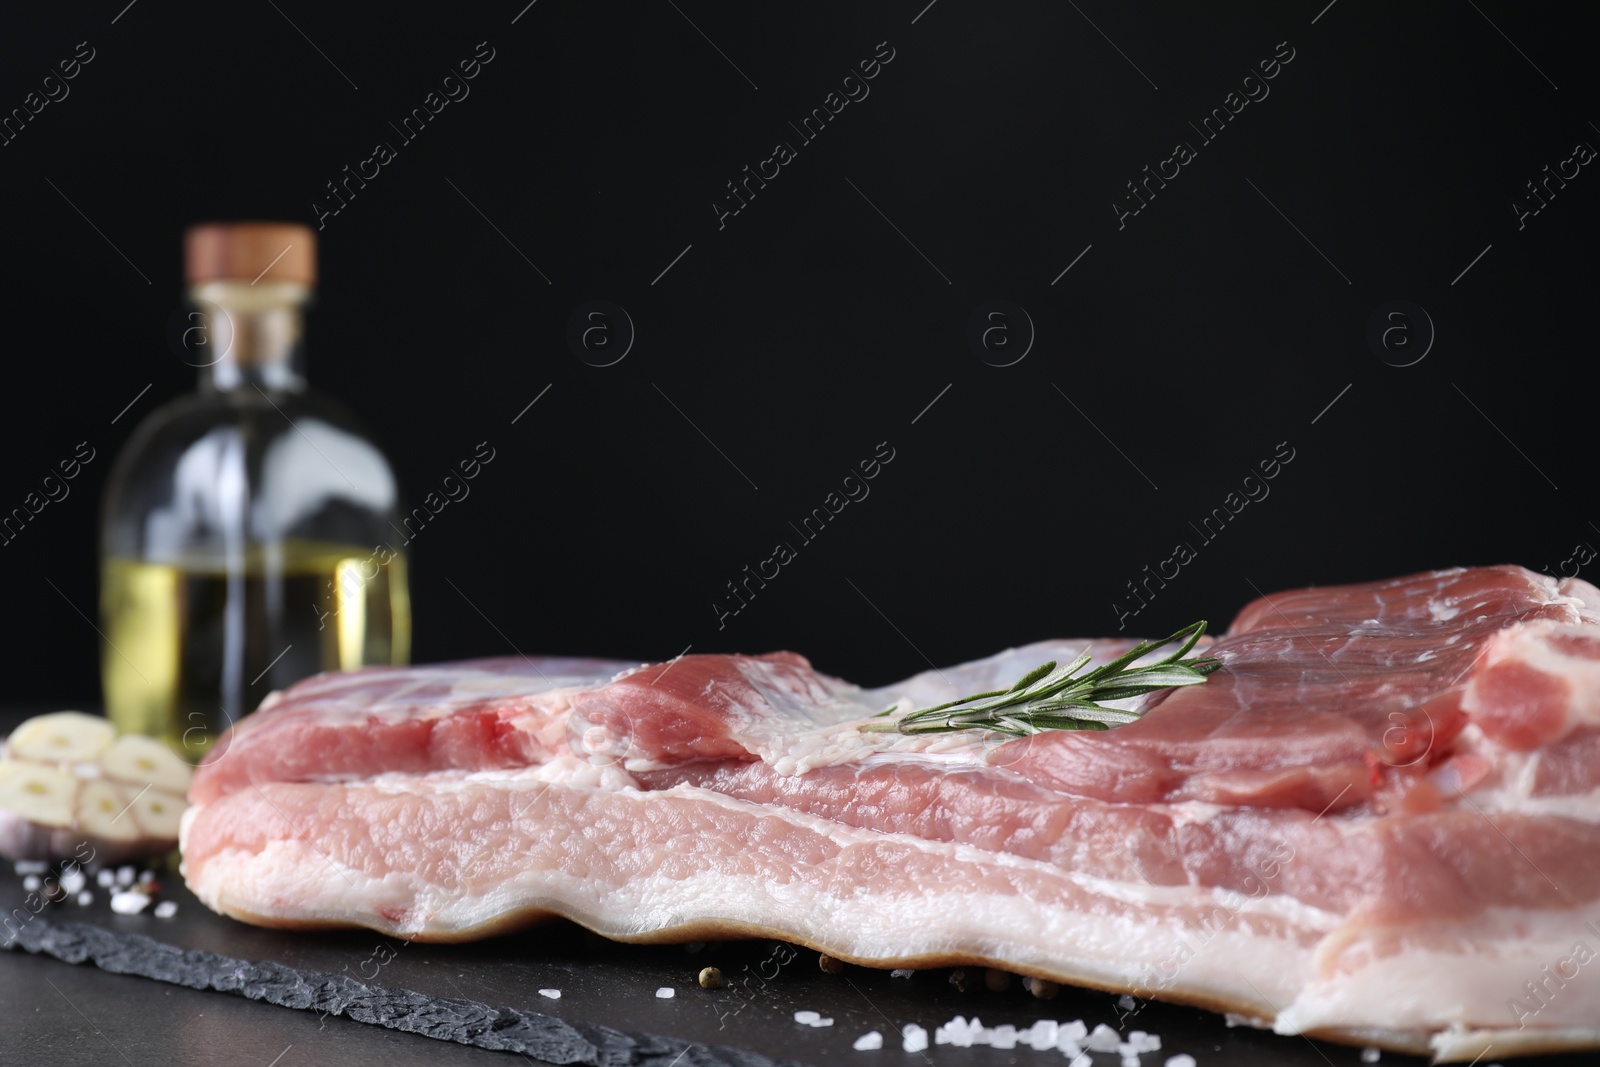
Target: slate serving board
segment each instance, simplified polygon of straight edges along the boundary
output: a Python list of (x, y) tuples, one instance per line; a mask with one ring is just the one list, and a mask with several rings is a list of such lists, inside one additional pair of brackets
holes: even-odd
[[(658, 1067), (763, 1067), (782, 1062), (888, 1067), (1058, 1067), (1067, 1061), (1056, 1051), (935, 1046), (921, 1054), (900, 1048), (899, 1027), (915, 1021), (930, 1030), (958, 1014), (1026, 1027), (1038, 1018), (1119, 1024), (1115, 996), (1063, 987), (1054, 1000), (1038, 1001), (1016, 984), (1006, 992), (989, 991), (976, 971), (964, 993), (950, 983), (950, 969), (919, 972), (909, 978), (853, 967), (833, 976), (819, 970), (816, 953), (772, 942), (723, 942), (697, 946), (627, 946), (610, 943), (566, 923), (465, 946), (410, 944), (361, 932), (294, 933), (259, 929), (211, 914), (170, 874), (160, 894), (180, 906), (174, 918), (115, 915), (98, 886), (92, 906), (50, 906), (18, 929), (11, 951), (0, 954), (0, 1042), (6, 1061), (188, 1064), (249, 1063), (278, 1067), (327, 1062), (418, 1064), (557, 1062)], [(1201, 1064), (1342, 1067), (1362, 1063), (1358, 1049), (1227, 1026), (1218, 1015), (1153, 1002), (1141, 1006), (1123, 1025), (1160, 1034), (1164, 1048), (1141, 1061), (1160, 1067), (1170, 1055), (1187, 1051)], [(0, 877), (0, 901), (19, 908), (26, 893), (9, 868)], [(717, 965), (732, 984), (718, 991), (698, 988), (697, 972)], [(881, 1052), (856, 1052), (853, 1040), (874, 1028), (886, 1036)], [(804, 1008), (834, 1019), (832, 1027), (812, 1028), (792, 1020)], [(1578, 1055), (1539, 1059), (1539, 1067), (1576, 1067), (1593, 1059)], [(116, 974), (94, 964), (65, 964), (50, 953), (73, 959), (98, 955)], [(1383, 1063), (1419, 1065), (1422, 1061), (1384, 1053)], [(1100, 1054), (1096, 1065), (1119, 1064), (1116, 1054)], [(559, 1001), (540, 996), (540, 989), (560, 989)], [(676, 990), (671, 1000), (656, 996), (662, 986)], [(463, 1045), (469, 1040), (510, 1051)]]

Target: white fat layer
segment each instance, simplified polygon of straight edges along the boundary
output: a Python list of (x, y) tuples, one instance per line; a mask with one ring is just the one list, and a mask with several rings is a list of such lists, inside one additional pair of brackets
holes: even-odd
[[(754, 854), (737, 875), (705, 864), (704, 873), (610, 877), (605, 854), (586, 856), (579, 869), (518, 865), (470, 891), (434, 883), (410, 867), (377, 878), (335, 863), (312, 842), (291, 836), (272, 840), (259, 853), (224, 847), (187, 876), (200, 899), (217, 910), (297, 923), (371, 926), (399, 936), (471, 931), (522, 915), (561, 913), (616, 938), (650, 939), (713, 928), (759, 930), (805, 942), (831, 954), (887, 967), (946, 957), (983, 961), (1038, 975), (1159, 997), (1228, 1003), (1273, 1022), (1279, 1033), (1359, 1030), (1390, 1033), (1394, 1048), (1420, 1048), (1441, 1028), (1464, 1032), (1513, 1025), (1508, 998), (1522, 994), (1512, 980), (1538, 981), (1544, 968), (1571, 959), (1579, 940), (1600, 954), (1600, 912), (1497, 912), (1448, 947), (1413, 945), (1387, 957), (1366, 951), (1363, 929), (1283, 895), (1252, 896), (1192, 886), (1155, 886), (1094, 878), (1028, 859), (957, 844), (853, 828), (796, 812), (778, 811), (684, 785), (661, 792), (612, 791), (610, 798), (644, 809), (671, 806), (697, 818), (729, 815), (781, 821), (798, 839), (828, 844), (802, 878), (787, 850)], [(1540, 1034), (1587, 1027), (1600, 1015), (1600, 976), (1569, 979), (1525, 1022)], [(862, 867), (886, 847), (931, 864), (931, 876), (910, 887), (887, 871)], [(618, 850), (657, 847), (692, 851), (699, 838), (674, 830), (661, 842), (633, 840)], [(513, 791), (571, 789), (520, 776)], [(436, 782), (446, 791), (466, 787), (463, 776)], [(195, 807), (185, 816), (185, 833), (206, 810)]]
[(1436, 1063), (1480, 1062), (1493, 1048), (1498, 1056), (1506, 1057), (1537, 1053), (1549, 1053), (1570, 1050), (1588, 1050), (1600, 1045), (1600, 1029), (1591, 1025), (1556, 1028), (1490, 1029), (1453, 1028), (1433, 1034), (1428, 1045)]
[(460, 792), (486, 784), (515, 793), (536, 793), (556, 782), (566, 787), (607, 792), (637, 788), (636, 780), (619, 766), (599, 764), (570, 755), (560, 755), (544, 763), (510, 770), (500, 769), (471, 772), (458, 770), (432, 772), (425, 776), (404, 772), (388, 772), (362, 781), (359, 787), (390, 795), (415, 795), (418, 791), (418, 781), (426, 779), (428, 794)]
[(1379, 954), (1357, 931), (1341, 932), (1318, 948), (1315, 971), (1294, 1001), (1276, 1015), (1273, 1029), (1286, 1035), (1324, 1028), (1360, 1026), (1355, 1020), (1406, 1019), (1435, 1028), (1476, 1029), (1500, 1027), (1538, 1029), (1590, 1025), (1600, 1014), (1600, 904), (1559, 911), (1493, 908), (1474, 920), (1470, 942), (1434, 947), (1413, 944), (1394, 954)]

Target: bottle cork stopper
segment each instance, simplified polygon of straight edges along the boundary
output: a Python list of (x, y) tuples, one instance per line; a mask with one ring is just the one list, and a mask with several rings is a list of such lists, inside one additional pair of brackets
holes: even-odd
[(189, 285), (196, 285), (216, 281), (243, 281), (248, 283), (291, 282), (311, 286), (315, 284), (316, 237), (313, 231), (304, 224), (275, 222), (217, 222), (193, 225), (185, 234), (185, 277)]

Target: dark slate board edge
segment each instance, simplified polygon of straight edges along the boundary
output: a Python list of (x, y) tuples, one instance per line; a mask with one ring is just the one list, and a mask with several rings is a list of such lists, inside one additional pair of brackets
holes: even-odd
[(242, 960), (203, 950), (186, 950), (144, 936), (77, 922), (36, 918), (0, 947), (51, 957), (70, 964), (90, 963), (109, 973), (132, 975), (198, 990), (222, 992), (293, 1009), (310, 1011), (490, 1050), (513, 1051), (559, 1067), (670, 1067), (681, 1062), (681, 1067), (804, 1067), (799, 1061), (777, 1060), (747, 1049), (698, 1043), (661, 1035), (622, 1032), (609, 1027), (571, 1022), (547, 1014), (493, 1006), (466, 999), (432, 997), (408, 990), (366, 984), (347, 976), (294, 968), (274, 962)]

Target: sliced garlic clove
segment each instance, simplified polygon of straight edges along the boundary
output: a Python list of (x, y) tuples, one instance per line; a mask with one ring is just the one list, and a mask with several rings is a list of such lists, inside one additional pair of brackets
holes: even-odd
[(26, 720), (13, 731), (8, 741), (8, 754), (11, 758), (53, 764), (73, 764), (97, 760), (117, 736), (115, 727), (106, 719), (74, 711), (65, 711), (42, 715)]
[(140, 826), (129, 806), (138, 790), (127, 791), (108, 781), (98, 780), (83, 783), (76, 810), (77, 826), (86, 836), (110, 842), (130, 842), (140, 838)]
[(188, 804), (183, 796), (151, 788), (134, 800), (128, 817), (136, 818), (140, 829), (145, 837), (153, 840), (174, 841), (178, 839), (182, 814)]
[(119, 781), (141, 786), (149, 784), (159, 789), (181, 794), (187, 793), (192, 776), (192, 767), (159, 741), (137, 734), (126, 734), (114, 740), (99, 758), (105, 775)]
[(78, 778), (51, 767), (12, 759), (0, 760), (0, 807), (27, 821), (47, 827), (70, 828), (73, 824), (75, 802), (80, 786)]

